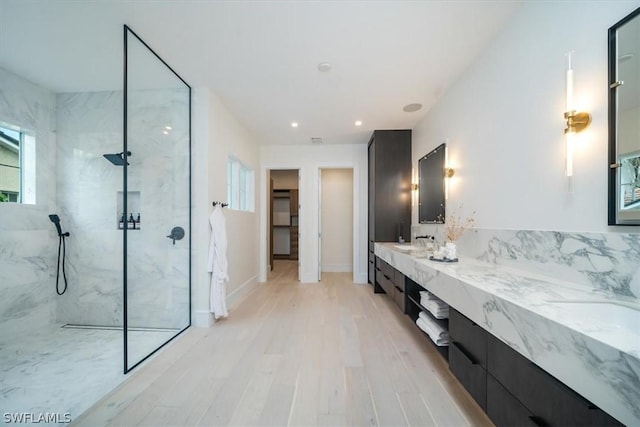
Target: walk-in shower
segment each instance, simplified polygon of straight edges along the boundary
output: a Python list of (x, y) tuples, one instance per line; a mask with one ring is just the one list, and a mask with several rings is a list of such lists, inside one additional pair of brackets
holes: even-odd
[[(35, 141), (36, 173), (35, 204), (0, 203), (0, 364), (0, 405), (3, 413), (45, 413), (70, 414), (71, 421), (120, 382), (126, 374), (190, 326), (191, 298), (191, 88), (127, 26), (123, 26), (124, 38), (116, 37), (111, 46), (108, 34), (97, 34), (75, 59), (63, 42), (64, 55), (51, 55), (48, 43), (17, 56), (8, 56), (0, 67), (0, 125), (23, 132)], [(21, 46), (19, 16), (28, 12), (30, 17), (48, 23), (48, 17), (18, 4), (0, 14), (3, 42)], [(29, 67), (19, 61), (26, 57), (62, 62)], [(171, 230), (184, 229), (182, 240)], [(56, 25), (42, 25), (44, 33)], [(47, 72), (62, 67), (69, 72)], [(123, 218), (133, 219), (131, 228)], [(90, 44), (100, 42), (100, 50)], [(39, 40), (49, 40), (43, 33)]]

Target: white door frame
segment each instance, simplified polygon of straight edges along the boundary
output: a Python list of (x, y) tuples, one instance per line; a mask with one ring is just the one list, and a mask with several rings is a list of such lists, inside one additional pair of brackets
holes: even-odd
[(267, 171), (274, 170), (298, 170), (298, 196), (299, 200), (298, 225), (298, 278), (300, 281), (303, 264), (303, 248), (301, 236), (301, 230), (303, 230), (304, 220), (302, 212), (304, 207), (300, 201), (302, 190), (301, 186), (303, 170), (302, 166), (298, 164), (292, 164), (278, 163), (276, 164), (266, 164), (261, 166), (259, 183), (260, 193), (259, 244), (259, 274), (258, 281), (263, 282), (267, 281), (269, 257), (267, 241), (269, 222), (267, 211), (267, 206), (269, 202), (267, 175)]
[[(318, 281), (317, 273), (318, 269), (313, 268), (313, 263), (317, 263), (317, 258), (307, 253), (309, 249), (315, 251), (317, 246), (312, 243), (316, 237), (310, 235), (318, 226), (317, 222), (321, 219), (310, 217), (307, 213), (313, 206), (305, 206), (306, 202), (312, 200), (307, 191), (315, 193), (315, 199), (318, 200), (318, 169), (353, 169), (353, 282), (360, 283), (357, 273), (361, 273), (365, 278), (367, 265), (365, 262), (365, 271), (360, 272), (358, 268), (358, 260), (361, 254), (358, 238), (358, 233), (361, 227), (360, 210), (366, 208), (359, 205), (360, 185), (360, 169), (358, 163), (354, 161), (337, 161), (335, 162), (325, 162), (305, 167), (299, 163), (277, 162), (262, 164), (260, 168), (260, 206), (261, 212), (259, 222), (259, 281), (264, 283), (267, 279), (268, 249), (267, 245), (268, 219), (266, 214), (268, 201), (267, 192), (268, 185), (266, 180), (267, 170), (297, 169), (299, 178), (299, 199), (300, 203), (299, 218), (299, 277), (301, 281), (311, 282)], [(311, 180), (316, 182), (307, 183), (307, 173)], [(315, 222), (315, 224), (308, 224), (306, 220)]]
[[(358, 283), (358, 279), (357, 260), (359, 259), (360, 253), (358, 242), (358, 231), (360, 227), (359, 215), (360, 211), (360, 207), (358, 200), (360, 190), (359, 179), (359, 172), (358, 165), (353, 162), (334, 162), (330, 163), (324, 163), (316, 165), (317, 171), (316, 175), (320, 180), (320, 169), (348, 169), (352, 170), (353, 191), (353, 199), (352, 236), (352, 264), (353, 268), (352, 275), (352, 279), (354, 283)], [(317, 196), (319, 201), (322, 195), (320, 183), (317, 184), (318, 192)], [(321, 216), (319, 212), (317, 220), (318, 222), (318, 229), (320, 229)], [(318, 262), (320, 262), (320, 254), (318, 257)], [(318, 271), (320, 271), (321, 267), (319, 264)]]

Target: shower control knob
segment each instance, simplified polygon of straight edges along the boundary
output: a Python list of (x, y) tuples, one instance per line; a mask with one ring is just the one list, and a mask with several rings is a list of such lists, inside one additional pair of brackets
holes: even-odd
[(184, 237), (185, 233), (184, 229), (181, 227), (177, 226), (173, 228), (172, 227), (171, 234), (165, 237), (172, 239), (173, 241), (173, 245), (175, 245), (175, 240), (180, 240)]

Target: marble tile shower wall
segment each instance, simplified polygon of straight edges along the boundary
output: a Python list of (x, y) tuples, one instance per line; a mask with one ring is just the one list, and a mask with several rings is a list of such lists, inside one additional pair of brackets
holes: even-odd
[[(57, 97), (58, 150), (59, 166), (57, 180), (60, 211), (69, 221), (74, 238), (68, 255), (72, 272), (68, 291), (57, 303), (57, 319), (61, 323), (114, 326), (121, 326), (123, 317), (123, 255), (122, 232), (118, 230), (119, 202), (121, 198), (123, 169), (113, 165), (103, 158), (103, 154), (122, 152), (122, 92), (60, 93)], [(188, 136), (188, 129), (174, 128), (169, 135), (164, 135), (159, 123), (178, 122), (171, 117), (188, 111), (188, 103), (180, 101), (185, 97), (171, 91), (153, 91), (138, 97), (130, 93), (129, 104), (130, 128), (128, 146), (132, 154), (129, 158), (128, 190), (140, 194), (141, 230), (128, 232), (128, 297), (130, 326), (153, 327), (184, 327), (188, 321), (188, 236), (174, 247), (166, 236), (174, 225), (181, 225), (187, 230), (189, 218), (188, 187), (175, 191), (173, 185), (177, 182), (188, 183), (189, 165), (188, 151), (183, 143)]]
[(122, 151), (122, 92), (61, 93), (56, 96), (58, 168), (56, 180), (60, 215), (71, 235), (67, 242), (68, 275), (69, 283), (67, 292), (57, 300), (57, 321), (62, 324), (71, 324), (117, 326), (123, 323), (122, 300), (122, 277), (123, 255), (122, 234), (114, 225), (115, 207), (117, 191), (122, 191), (123, 169), (114, 166), (103, 158), (104, 153), (117, 153)]
[[(552, 231), (474, 229), (466, 233), (458, 243), (458, 253), (464, 256), (470, 256), (485, 262), (492, 263), (547, 276), (551, 276), (590, 291), (615, 294), (640, 299), (640, 233), (584, 233)], [(413, 225), (413, 232), (419, 235), (431, 232), (438, 234), (438, 226)]]
[(51, 323), (55, 315), (55, 259), (57, 248), (54, 229), (47, 216), (55, 207), (56, 190), (54, 182), (48, 178), (55, 176), (55, 139), (53, 134), (55, 119), (54, 114), (55, 98), (52, 92), (0, 68), (0, 123), (18, 126), (34, 134), (36, 139), (36, 205), (27, 205), (0, 203), (0, 295), (0, 344), (5, 343), (15, 337), (27, 334)]

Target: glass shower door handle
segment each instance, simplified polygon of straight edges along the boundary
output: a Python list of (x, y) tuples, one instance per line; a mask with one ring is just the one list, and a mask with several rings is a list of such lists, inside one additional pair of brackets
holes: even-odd
[(185, 233), (184, 229), (181, 227), (177, 226), (172, 228), (171, 233), (171, 234), (166, 236), (167, 238), (172, 239), (174, 246), (176, 240), (180, 240), (184, 237)]

